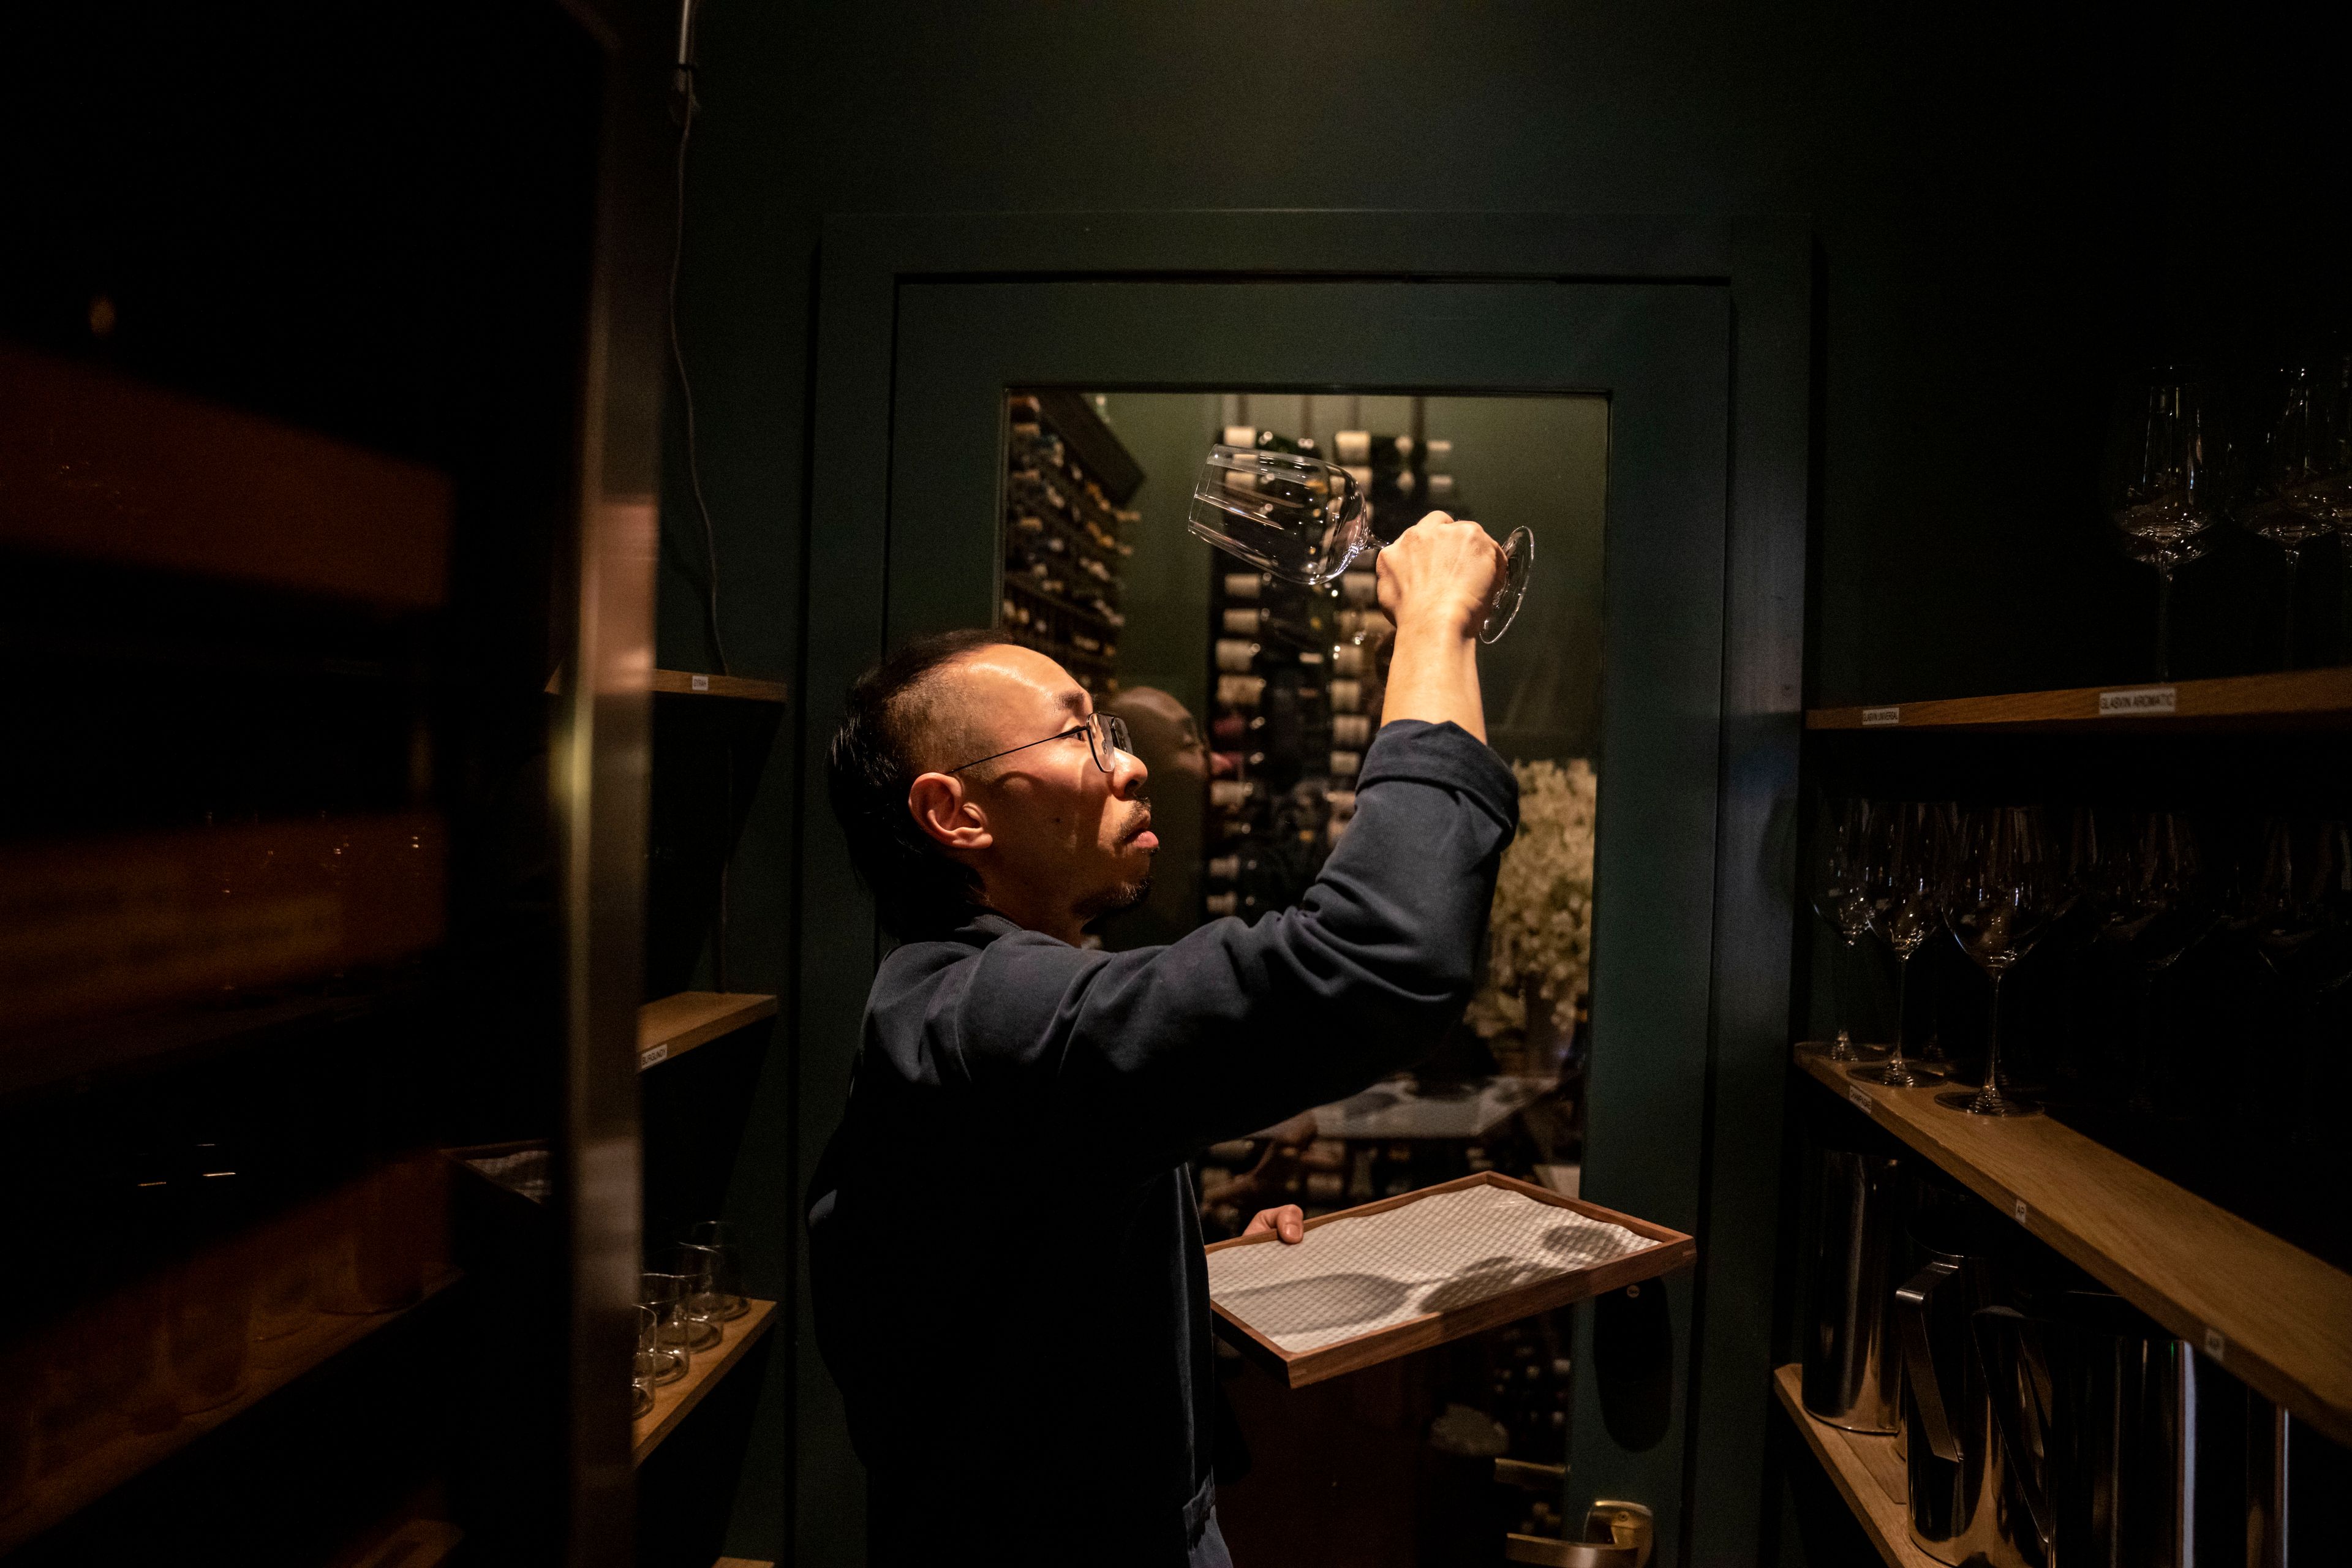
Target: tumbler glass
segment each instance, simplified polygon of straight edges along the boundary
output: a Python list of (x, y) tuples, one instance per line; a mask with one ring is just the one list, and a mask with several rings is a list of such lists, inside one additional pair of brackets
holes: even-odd
[(690, 1366), (692, 1352), (696, 1349), (697, 1326), (688, 1316), (687, 1301), (691, 1281), (679, 1273), (649, 1271), (641, 1275), (640, 1304), (651, 1309), (656, 1315), (656, 1344), (677, 1356), (681, 1372)]
[(750, 1301), (743, 1287), (740, 1249), (735, 1226), (730, 1222), (709, 1220), (695, 1223), (688, 1229), (686, 1243), (711, 1252), (711, 1283), (719, 1308), (717, 1317), (730, 1321), (748, 1312)]
[(633, 1366), (633, 1383), (640, 1397), (636, 1402), (639, 1414), (650, 1407), (652, 1388), (682, 1378), (688, 1369), (690, 1356), (683, 1345), (665, 1342), (661, 1334), (662, 1312), (658, 1306), (641, 1303), (637, 1310), (637, 1340)]
[[(1220, 445), (1213, 447), (1196, 482), (1189, 516), (1190, 531), (1221, 549), (1285, 580), (1320, 589), (1336, 583), (1349, 567), (1400, 537), (1415, 519), (1377, 519), (1357, 479), (1342, 467), (1303, 455)], [(1505, 633), (1523, 599), (1534, 552), (1532, 531), (1521, 526), (1505, 542), (1506, 570), (1488, 605), (1479, 636), (1493, 644)]]

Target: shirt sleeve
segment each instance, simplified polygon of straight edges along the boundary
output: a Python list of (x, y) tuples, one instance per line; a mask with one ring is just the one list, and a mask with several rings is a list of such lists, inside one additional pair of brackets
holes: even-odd
[(1365, 760), (1354, 821), (1299, 905), (1248, 923), (1227, 917), (1168, 945), (1118, 953), (1089, 952), (1025, 931), (1003, 936), (929, 988), (921, 1030), (942, 1089), (1000, 1103), (1008, 1132), (1041, 1115), (1053, 1121), (1037, 1134), (1100, 1142), (1102, 1156), (1164, 1168), (1208, 1142), (1240, 1135), (1357, 1089), (1432, 1049), (1458, 1019), (1471, 994), (1500, 855), (1517, 829), (1517, 780), (1493, 752), (1457, 726), (1403, 720), (1382, 727)]

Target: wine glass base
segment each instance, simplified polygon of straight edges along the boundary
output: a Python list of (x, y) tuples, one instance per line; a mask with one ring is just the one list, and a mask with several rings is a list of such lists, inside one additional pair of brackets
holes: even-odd
[(1907, 1058), (1900, 1067), (1891, 1062), (1878, 1066), (1850, 1068), (1848, 1076), (1855, 1080), (1893, 1088), (1922, 1088), (1942, 1083), (1948, 1076), (1947, 1072)]
[(2040, 1107), (2006, 1093), (1994, 1096), (1988, 1089), (1951, 1090), (1936, 1096), (1937, 1105), (1975, 1115), (1994, 1118), (2019, 1117), (2040, 1114)]

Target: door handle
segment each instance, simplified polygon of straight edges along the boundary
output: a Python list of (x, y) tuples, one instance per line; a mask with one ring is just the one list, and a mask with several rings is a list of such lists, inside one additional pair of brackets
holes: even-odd
[(1504, 1559), (1507, 1563), (1536, 1564), (1548, 1568), (1647, 1568), (1654, 1548), (1654, 1524), (1651, 1510), (1641, 1504), (1612, 1500), (1597, 1500), (1586, 1515), (1583, 1541), (1570, 1542), (1513, 1533), (1507, 1536)]

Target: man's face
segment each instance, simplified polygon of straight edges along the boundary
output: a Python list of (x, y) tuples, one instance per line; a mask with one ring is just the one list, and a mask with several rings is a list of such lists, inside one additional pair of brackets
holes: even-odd
[(990, 841), (967, 857), (980, 869), (991, 903), (1017, 918), (1040, 909), (1074, 912), (1081, 921), (1137, 903), (1147, 890), (1157, 838), (1150, 830), (1147, 768), (1132, 753), (1105, 752), (1113, 771), (1102, 772), (1088, 743), (1085, 721), (1093, 711), (1091, 698), (1057, 663), (1042, 654), (1015, 647), (993, 647), (971, 655), (940, 672), (931, 710), (940, 744), (964, 750), (935, 763), (941, 769), (1019, 746), (1022, 750), (958, 773), (971, 806), (985, 818)]

